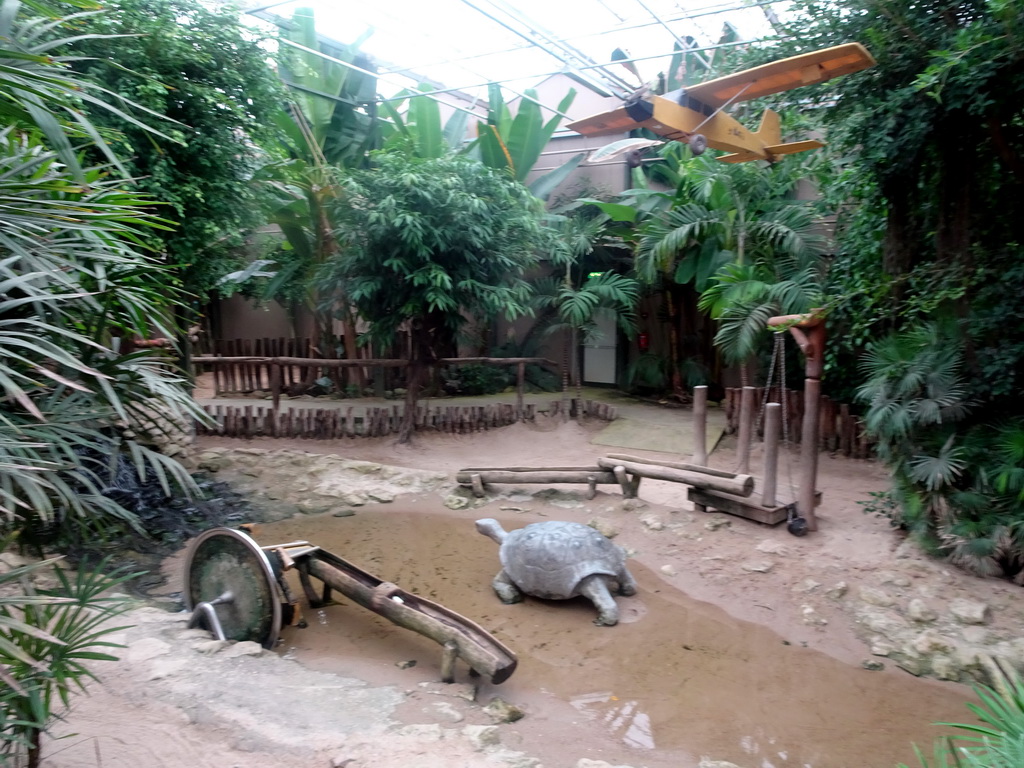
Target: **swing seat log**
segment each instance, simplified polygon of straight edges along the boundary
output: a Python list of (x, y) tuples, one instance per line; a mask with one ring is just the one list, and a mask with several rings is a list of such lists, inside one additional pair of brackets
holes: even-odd
[[(754, 492), (749, 498), (710, 489), (692, 487), (688, 489), (688, 500), (693, 504), (696, 511), (700, 512), (717, 511), (745, 518), (753, 521), (772, 526), (787, 520), (789, 516), (789, 507), (796, 501), (780, 491), (776, 495), (776, 503), (772, 506), (763, 506), (760, 502), (763, 480), (755, 477)], [(820, 491), (815, 492), (815, 506), (820, 506), (822, 495)]]
[(635, 478), (645, 478), (671, 481), (695, 487), (720, 490), (720, 492), (734, 494), (741, 497), (750, 495), (754, 487), (754, 477), (742, 473), (733, 477), (722, 477), (699, 471), (689, 471), (669, 466), (622, 459), (600, 458), (597, 463), (601, 468), (613, 469), (620, 466)]

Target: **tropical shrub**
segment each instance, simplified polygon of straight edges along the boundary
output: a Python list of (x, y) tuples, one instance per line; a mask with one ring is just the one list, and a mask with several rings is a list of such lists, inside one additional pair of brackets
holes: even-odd
[(105, 596), (104, 592), (128, 579), (130, 575), (104, 576), (104, 563), (94, 570), (81, 570), (71, 575), (59, 568), (52, 568), (59, 585), (53, 590), (34, 590), (30, 580), (33, 573), (49, 568), (55, 561), (51, 560), (13, 569), (0, 575), (0, 686), (0, 763), (7, 765), (6, 758), (24, 755), (26, 768), (36, 768), (41, 762), (42, 739), (61, 707), (68, 707), (71, 693), (84, 689), (86, 680), (96, 678), (86, 664), (96, 661), (117, 661), (107, 650), (120, 647), (105, 637), (124, 628), (111, 623), (111, 619), (126, 610), (128, 605), (124, 598)]
[[(991, 686), (979, 686), (974, 689), (982, 704), (967, 704), (981, 725), (946, 723), (939, 723), (967, 732), (954, 736), (948, 736), (934, 742), (931, 760), (915, 745), (915, 751), (921, 768), (1018, 768), (1024, 764), (1024, 685), (1016, 672), (1006, 672), (997, 667), (997, 678)], [(901, 764), (898, 768), (908, 768)]]
[(1024, 583), (1024, 418), (1008, 418), (997, 424), (977, 420), (964, 375), (963, 340), (947, 329), (932, 325), (918, 326), (889, 336), (869, 347), (861, 365), (866, 378), (858, 393), (867, 406), (864, 425), (877, 442), (877, 454), (891, 471), (888, 512), (896, 525), (912, 533), (937, 553), (980, 575), (1008, 577)]

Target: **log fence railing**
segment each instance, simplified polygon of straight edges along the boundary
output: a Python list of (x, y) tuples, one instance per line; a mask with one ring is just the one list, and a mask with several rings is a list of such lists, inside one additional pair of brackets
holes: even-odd
[[(399, 433), (402, 424), (403, 406), (356, 408), (290, 408), (278, 410), (264, 406), (205, 405), (204, 410), (210, 418), (208, 422), (197, 421), (196, 434), (246, 438), (273, 437), (319, 439), (334, 439), (384, 436)], [(495, 404), (480, 406), (421, 405), (416, 409), (415, 429), (461, 434), (483, 431), (524, 421), (533, 421), (539, 412), (557, 417), (562, 411), (562, 401), (554, 400), (547, 404), (527, 403), (520, 411), (510, 404)], [(616, 408), (606, 403), (584, 400), (581, 404), (574, 398), (568, 405), (574, 414), (581, 406), (583, 414), (610, 421), (616, 419)]]
[[(873, 445), (867, 436), (863, 420), (852, 413), (849, 405), (839, 403), (824, 395), (821, 398), (819, 421), (819, 443), (821, 450), (838, 453), (851, 458), (871, 458)], [(791, 443), (799, 443), (801, 439), (804, 405), (803, 391), (799, 390), (784, 389), (788, 438)], [(727, 388), (723, 402), (727, 423), (727, 433), (732, 434), (739, 430), (742, 388)], [(755, 400), (759, 415), (764, 401), (764, 388), (757, 388)], [(768, 402), (782, 403), (778, 389), (773, 386)], [(758, 435), (762, 435), (762, 421), (760, 415), (756, 422)]]
[[(410, 361), (402, 359), (329, 359), (281, 356), (271, 357), (247, 356), (204, 356), (193, 357), (192, 362), (197, 368), (208, 367), (213, 370), (215, 395), (236, 392), (270, 391), (274, 409), (278, 409), (282, 392), (292, 383), (301, 381), (311, 366), (317, 373), (344, 368), (407, 368)], [(480, 357), (460, 357), (456, 358), (440, 358), (431, 363), (435, 366), (482, 364), (501, 366), (516, 366), (516, 412), (522, 414), (524, 406), (526, 365), (536, 364), (559, 370), (559, 365), (543, 357), (502, 358)]]

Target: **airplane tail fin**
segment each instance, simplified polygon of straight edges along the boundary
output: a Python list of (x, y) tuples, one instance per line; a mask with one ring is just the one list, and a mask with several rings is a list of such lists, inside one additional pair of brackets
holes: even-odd
[(766, 109), (763, 114), (759, 128), (754, 134), (764, 145), (777, 145), (781, 144), (781, 127), (780, 118), (778, 114), (772, 110)]
[(763, 153), (751, 151), (747, 152), (741, 152), (720, 156), (717, 160), (728, 163), (739, 163), (759, 159), (766, 159), (773, 162), (778, 156), (816, 149), (825, 146), (822, 142), (815, 140), (808, 140), (785, 143), (781, 143), (781, 126), (779, 114), (767, 108), (764, 113), (758, 130), (753, 134), (759, 141), (763, 142)]

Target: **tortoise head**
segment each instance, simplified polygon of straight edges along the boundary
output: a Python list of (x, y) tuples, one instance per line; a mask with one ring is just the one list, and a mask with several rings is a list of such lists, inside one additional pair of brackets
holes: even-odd
[(503, 542), (507, 534), (498, 521), (490, 518), (484, 518), (476, 521), (475, 525), (478, 532), (489, 537), (499, 544)]

